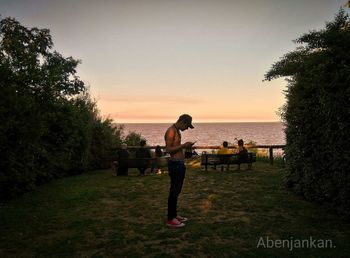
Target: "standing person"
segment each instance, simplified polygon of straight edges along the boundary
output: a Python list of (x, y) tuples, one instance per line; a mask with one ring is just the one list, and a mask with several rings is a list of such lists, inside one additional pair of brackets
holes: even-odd
[(155, 155), (157, 159), (156, 166), (157, 166), (156, 169), (156, 174), (161, 174), (160, 164), (158, 163), (160, 163), (160, 159), (163, 155), (163, 153), (160, 146), (158, 145), (157, 144), (155, 151)]
[[(120, 161), (117, 168), (117, 176), (126, 176), (128, 175), (128, 171), (127, 160), (122, 160), (124, 161)], [(127, 146), (126, 144), (122, 144), (120, 149), (117, 152), (118, 159), (119, 158), (127, 159), (130, 156), (128, 151), (127, 150)]]
[(172, 227), (182, 227), (186, 225), (183, 222), (187, 221), (187, 218), (177, 215), (177, 205), (178, 197), (182, 189), (183, 183), (185, 176), (186, 168), (184, 162), (184, 156), (183, 149), (188, 149), (192, 147), (194, 143), (192, 142), (187, 142), (181, 145), (181, 135), (180, 131), (186, 130), (189, 128), (193, 129), (192, 121), (192, 117), (187, 114), (182, 114), (179, 118), (175, 124), (168, 128), (165, 134), (165, 138), (166, 150), (170, 155), (170, 159), (168, 163), (168, 168), (170, 179), (170, 188), (168, 200), (168, 209), (167, 226)]
[(163, 155), (163, 153), (161, 149), (160, 145), (157, 145), (155, 151), (156, 158), (157, 157), (162, 157)]
[[(137, 158), (151, 158), (151, 155), (150, 150), (145, 148), (146, 142), (145, 140), (141, 140), (140, 143), (140, 148), (136, 151), (135, 156)], [(140, 175), (144, 176), (146, 171), (147, 167), (141, 167), (143, 168), (138, 168), (140, 172)]]

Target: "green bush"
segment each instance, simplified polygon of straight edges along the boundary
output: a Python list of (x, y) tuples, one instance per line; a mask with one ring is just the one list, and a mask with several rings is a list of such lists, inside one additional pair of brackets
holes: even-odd
[(33, 189), (36, 185), (66, 174), (84, 170), (87, 164), (86, 154), (91, 137), (88, 132), (90, 112), (88, 108), (84, 113), (76, 96), (85, 92), (85, 85), (76, 75), (76, 68), (79, 62), (70, 57), (65, 58), (55, 51), (51, 51), (53, 44), (48, 30), (34, 28), (28, 29), (13, 19), (7, 18), (0, 21), (0, 88), (1, 92), (0, 113), (0, 138), (1, 142), (0, 153), (1, 158), (0, 169), (0, 198), (7, 196), (12, 196), (27, 190)]
[(103, 120), (102, 118), (98, 118), (93, 121), (92, 132), (93, 138), (92, 136), (92, 141), (90, 155), (90, 168), (95, 169), (101, 169), (110, 167), (111, 161), (114, 160), (116, 148), (121, 145), (122, 141), (122, 127), (113, 127), (111, 119), (107, 119)]
[(325, 28), (319, 31), (311, 31), (297, 39), (296, 43), (302, 44), (296, 50), (285, 55), (279, 62), (275, 63), (264, 77), (269, 80), (283, 76), (289, 76), (286, 93), (287, 101), (282, 110), (282, 118), (286, 125), (285, 133), (287, 146), (285, 150), (287, 160), (288, 176), (288, 186), (307, 199), (328, 204), (343, 215), (350, 217), (350, 176), (349, 172), (350, 156), (350, 121), (349, 117), (350, 113), (350, 25), (349, 16), (341, 9), (332, 22), (326, 23)]
[(140, 146), (140, 141), (143, 140), (147, 140), (145, 139), (141, 136), (142, 135), (136, 132), (132, 131), (130, 132), (126, 135), (124, 139), (124, 143), (128, 145), (129, 146)]
[(28, 29), (12, 18), (7, 18), (0, 21), (0, 140), (0, 199), (18, 194), (33, 189), (36, 185), (44, 183), (51, 179), (67, 175), (80, 173), (89, 168), (103, 168), (108, 166), (117, 145), (121, 143), (121, 131), (112, 126), (111, 120), (100, 118), (95, 104), (91, 99), (84, 84), (76, 74), (76, 68), (79, 62), (71, 57), (66, 58), (52, 50), (53, 45), (49, 30), (33, 28)]

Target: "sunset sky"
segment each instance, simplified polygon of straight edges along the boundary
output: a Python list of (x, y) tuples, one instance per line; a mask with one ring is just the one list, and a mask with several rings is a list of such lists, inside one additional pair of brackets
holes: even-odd
[(309, 30), (323, 28), (326, 21), (330, 21), (347, 0), (210, 0), (106, 0), (102, 1), (82, 0), (59, 1), (49, 0), (0, 0), (0, 13), (3, 18), (9, 16), (13, 17), (28, 27), (49, 28), (53, 37), (54, 48), (63, 55), (82, 60), (78, 70), (79, 77), (90, 87), (91, 94), (96, 100), (102, 115), (112, 117), (117, 123), (138, 122), (173, 122), (181, 113), (188, 113), (193, 116), (194, 122), (275, 121), (280, 120), (276, 112), (285, 102), (283, 92), (287, 83), (282, 79), (269, 82), (262, 82), (264, 73), (282, 56), (297, 46), (291, 41)]

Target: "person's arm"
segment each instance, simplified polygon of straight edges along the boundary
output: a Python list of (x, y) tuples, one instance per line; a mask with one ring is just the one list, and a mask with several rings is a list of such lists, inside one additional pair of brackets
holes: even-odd
[(169, 153), (173, 153), (177, 152), (182, 149), (187, 148), (191, 148), (193, 144), (194, 143), (188, 142), (187, 142), (183, 144), (176, 146), (174, 146), (175, 132), (176, 131), (172, 128), (170, 128), (166, 133), (165, 137), (166, 147), (166, 151)]

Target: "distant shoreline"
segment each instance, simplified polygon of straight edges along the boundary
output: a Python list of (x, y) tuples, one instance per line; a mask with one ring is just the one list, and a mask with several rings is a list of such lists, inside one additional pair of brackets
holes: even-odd
[[(248, 124), (267, 123), (284, 123), (280, 121), (273, 121), (263, 122), (259, 121), (257, 122), (196, 122), (192, 123), (195, 125), (196, 124)], [(118, 123), (114, 122), (113, 124), (119, 125), (124, 124), (171, 124), (175, 122), (136, 122)]]

